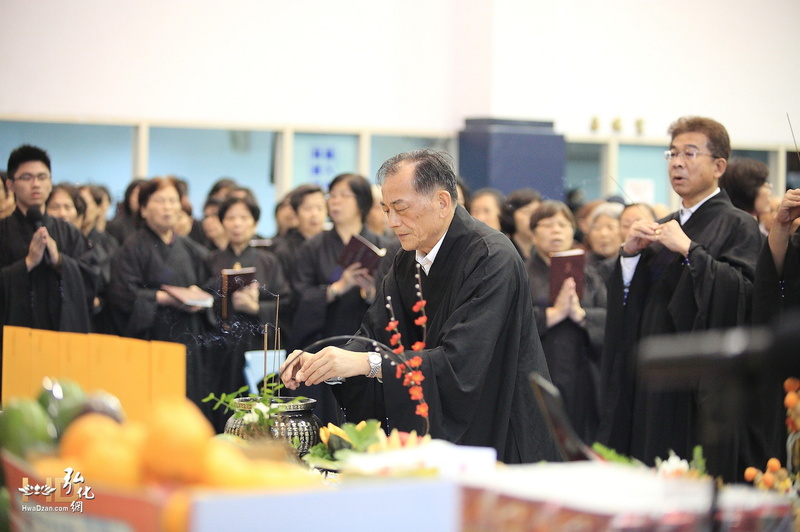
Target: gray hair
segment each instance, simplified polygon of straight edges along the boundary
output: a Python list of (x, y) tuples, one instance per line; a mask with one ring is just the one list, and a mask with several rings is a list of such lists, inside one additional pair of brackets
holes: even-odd
[(382, 164), (376, 175), (376, 181), (382, 185), (387, 177), (398, 172), (402, 164), (407, 163), (414, 165), (414, 172), (413, 187), (415, 192), (428, 196), (440, 188), (449, 193), (455, 207), (458, 197), (452, 157), (447, 153), (430, 149), (423, 149), (402, 153), (390, 158)]
[(588, 219), (589, 223), (589, 227), (591, 227), (599, 216), (604, 215), (608, 216), (611, 218), (619, 220), (622, 213), (626, 206), (616, 202), (604, 202), (595, 207), (591, 212)]

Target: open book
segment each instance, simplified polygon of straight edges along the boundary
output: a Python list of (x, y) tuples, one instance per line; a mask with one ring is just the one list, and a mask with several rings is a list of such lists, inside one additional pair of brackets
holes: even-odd
[(359, 262), (361, 266), (368, 269), (372, 275), (380, 260), (386, 255), (387, 251), (385, 248), (379, 248), (360, 235), (355, 233), (343, 250), (338, 260), (339, 265), (345, 268), (354, 263)]
[(583, 249), (573, 249), (568, 251), (548, 253), (551, 259), (550, 270), (549, 299), (550, 303), (553, 303), (558, 295), (565, 280), (570, 277), (574, 278), (576, 285), (576, 291), (579, 299), (583, 297), (584, 287), (584, 275), (585, 253)]
[(185, 287), (163, 284), (160, 288), (185, 305), (209, 308), (213, 307), (213, 296), (196, 286)]

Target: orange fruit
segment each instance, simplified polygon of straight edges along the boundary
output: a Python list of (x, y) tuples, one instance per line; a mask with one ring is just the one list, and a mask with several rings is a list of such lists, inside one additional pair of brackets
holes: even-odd
[(800, 379), (793, 377), (788, 377), (784, 382), (784, 390), (787, 392), (796, 392), (800, 387)]
[(140, 454), (137, 448), (130, 442), (118, 437), (114, 444), (96, 440), (87, 445), (86, 451), (82, 457), (82, 468), (81, 472), (89, 485), (107, 485), (132, 489), (138, 487), (142, 484), (142, 479)]
[(774, 473), (780, 470), (781, 469), (781, 465), (780, 461), (776, 458), (773, 457), (768, 460), (767, 465), (767, 471)]
[(751, 466), (751, 467), (746, 468), (745, 472), (744, 473), (744, 477), (745, 481), (750, 482), (752, 482), (755, 478), (759, 471), (757, 468)]
[(121, 438), (141, 455), (142, 450), (147, 433), (144, 423), (139, 421), (128, 421), (122, 424), (122, 429)]
[(278, 490), (291, 490), (316, 487), (321, 486), (321, 477), (317, 474), (311, 471), (306, 467), (288, 462), (275, 460), (253, 460), (253, 469), (256, 476), (256, 486), (263, 489)]
[(800, 395), (799, 397), (796, 391), (791, 391), (786, 393), (784, 400), (784, 404), (785, 408), (790, 409), (794, 407), (800, 399)]
[(230, 443), (214, 438), (208, 444), (202, 465), (203, 473), (203, 483), (209, 486), (227, 488), (254, 486), (255, 478), (251, 462), (244, 454), (241, 449)]
[(213, 427), (196, 405), (186, 398), (163, 400), (156, 403), (146, 424), (147, 433), (142, 446), (142, 462), (146, 473), (164, 481), (187, 483), (197, 483), (202, 481), (203, 473), (202, 465), (209, 442), (215, 434)]
[(775, 479), (774, 474), (770, 472), (766, 472), (763, 474), (762, 481), (761, 481), (766, 488), (770, 488), (773, 487)]
[(85, 456), (90, 443), (97, 441), (112, 446), (116, 444), (122, 433), (121, 425), (109, 416), (97, 413), (90, 413), (80, 416), (68, 425), (61, 439), (59, 447), (60, 457), (81, 459)]

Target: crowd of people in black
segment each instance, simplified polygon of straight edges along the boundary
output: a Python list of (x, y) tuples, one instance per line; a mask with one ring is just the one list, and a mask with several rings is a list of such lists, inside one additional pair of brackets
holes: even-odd
[[(326, 188), (304, 183), (278, 201), (274, 213), (278, 229), (270, 238), (255, 232), (262, 211), (252, 191), (231, 179), (220, 179), (207, 194), (200, 221), (193, 219), (185, 181), (172, 176), (132, 180), (110, 220), (111, 197), (103, 185), (53, 184), (49, 157), (42, 149), (25, 144), (10, 154), (0, 205), (1, 323), (62, 331), (93, 332), (183, 343), (187, 350), (187, 395), (204, 409), (220, 431), (225, 421), (200, 401), (209, 393), (232, 392), (244, 385), (244, 352), (269, 346), (293, 351), (328, 337), (356, 333), (401, 245), (387, 218), (380, 189), (358, 174), (337, 175)], [(644, 337), (764, 323), (798, 301), (798, 241), (794, 232), (800, 215), (800, 190), (788, 190), (782, 198), (773, 198), (763, 162), (731, 158), (730, 140), (723, 126), (707, 118), (685, 117), (670, 126), (671, 142), (665, 154), (670, 184), (681, 199), (681, 208), (672, 214), (661, 206), (627, 202), (618, 197), (572, 205), (544, 197), (529, 187), (508, 193), (484, 188), (472, 193), (459, 178), (456, 213), (462, 210), (509, 238), (526, 267), (533, 311), (531, 327), (537, 329), (551, 379), (560, 392), (572, 424), (584, 442), (599, 441), (648, 463), (672, 450), (687, 457), (699, 439), (697, 427), (705, 399), (720, 390), (712, 375), (685, 392), (653, 390), (636, 374), (636, 346)], [(782, 417), (778, 401), (763, 408), (775, 412), (774, 419), (740, 417), (729, 438), (713, 450), (710, 469), (730, 480), (739, 480), (745, 466), (763, 464), (762, 458), (781, 454), (780, 430), (765, 425)], [(355, 234), (389, 251), (375, 273), (356, 263), (342, 268), (338, 257)], [(578, 248), (586, 250), (581, 282), (569, 276), (551, 297), (550, 283), (552, 255)], [(300, 386), (293, 393), (316, 398), (322, 422), (340, 422), (342, 413), (328, 386)], [(255, 281), (229, 294), (222, 285), (222, 270), (255, 268)], [(168, 287), (198, 288), (215, 296), (210, 308), (178, 298)]]

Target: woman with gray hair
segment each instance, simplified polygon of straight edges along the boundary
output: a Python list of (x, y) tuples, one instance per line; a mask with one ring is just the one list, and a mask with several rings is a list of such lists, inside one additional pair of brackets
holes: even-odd
[(587, 257), (587, 264), (592, 265), (607, 283), (614, 268), (622, 242), (620, 235), (619, 219), (624, 208), (622, 204), (614, 202), (604, 202), (594, 208), (588, 218), (588, 231), (586, 237), (586, 243), (589, 249)]

